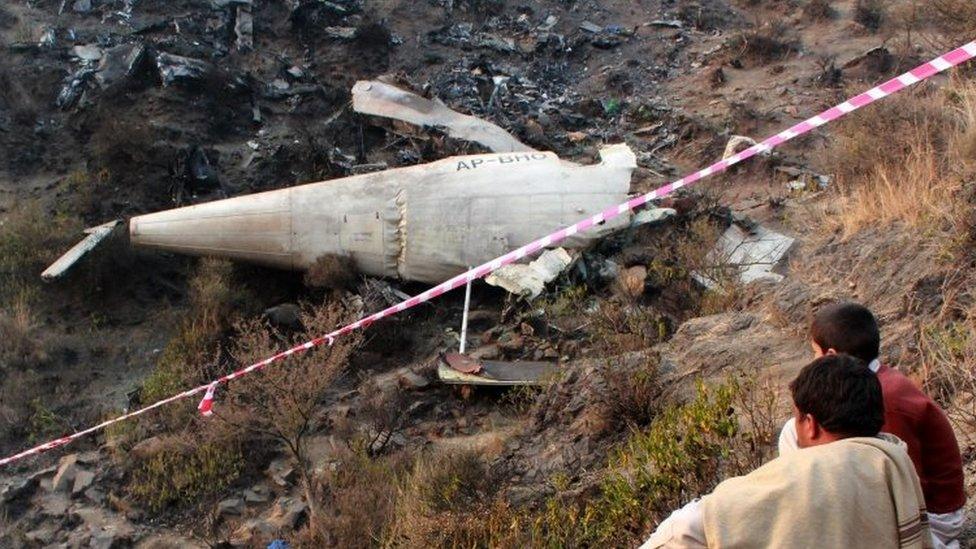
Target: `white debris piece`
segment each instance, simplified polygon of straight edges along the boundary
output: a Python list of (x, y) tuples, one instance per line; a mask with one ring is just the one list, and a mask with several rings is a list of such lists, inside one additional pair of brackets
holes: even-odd
[(542, 293), (546, 283), (551, 282), (572, 263), (572, 257), (563, 247), (545, 251), (538, 259), (526, 264), (512, 264), (503, 266), (485, 279), (488, 284), (500, 287), (509, 292), (532, 300)]
[(758, 280), (782, 281), (783, 276), (772, 271), (786, 255), (794, 243), (794, 239), (758, 225), (750, 232), (733, 223), (720, 238), (715, 247), (705, 259), (710, 266), (703, 270), (693, 273), (694, 278), (706, 288), (713, 288), (718, 286), (724, 275), (737, 274), (740, 281), (745, 284)]
[(120, 226), (122, 222), (119, 220), (115, 220), (96, 227), (90, 228), (84, 231), (88, 236), (72, 248), (51, 265), (41, 274), (42, 278), (49, 280), (62, 276), (68, 269), (110, 235), (112, 234), (116, 227)]
[(522, 143), (502, 128), (490, 122), (454, 111), (440, 102), (424, 98), (410, 92), (382, 82), (375, 81), (358, 81), (352, 89), (353, 101), (353, 108), (356, 112), (400, 120), (416, 125), (443, 128), (452, 137), (476, 142), (495, 152), (530, 152), (535, 150)]
[(631, 225), (636, 226), (659, 223), (676, 215), (677, 211), (671, 208), (649, 208), (639, 212), (632, 217)]

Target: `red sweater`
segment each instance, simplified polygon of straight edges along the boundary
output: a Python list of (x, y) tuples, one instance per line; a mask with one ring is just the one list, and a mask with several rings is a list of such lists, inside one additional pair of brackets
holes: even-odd
[(928, 513), (946, 513), (959, 509), (965, 504), (964, 481), (961, 454), (952, 428), (943, 411), (926, 395), (898, 370), (882, 365), (877, 372), (882, 388), (885, 408), (885, 423), (881, 430), (895, 435), (907, 444), (908, 452), (920, 479)]

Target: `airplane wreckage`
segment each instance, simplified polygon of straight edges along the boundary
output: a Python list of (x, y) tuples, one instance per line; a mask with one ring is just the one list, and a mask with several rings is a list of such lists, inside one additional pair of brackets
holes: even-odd
[[(456, 112), (441, 104), (380, 81), (358, 81), (352, 90), (354, 111), (424, 126), (437, 127), (456, 138), (477, 142), (495, 152), (446, 158), (430, 163), (364, 174), (220, 200), (132, 217), (128, 222), (128, 239), (131, 246), (191, 255), (215, 257), (292, 270), (307, 270), (322, 256), (347, 257), (361, 274), (435, 284), (494, 258), (627, 199), (636, 156), (626, 144), (605, 146), (599, 151), (601, 162), (584, 166), (559, 159), (555, 153), (534, 150), (490, 122)], [(533, 363), (519, 369), (519, 363), (476, 364), (469, 359), (451, 355), (440, 367), (441, 379), (449, 383), (504, 385), (538, 383), (555, 365)], [(573, 260), (563, 248), (547, 251), (532, 263), (506, 266), (487, 277), (486, 282), (532, 299)], [(101, 242), (124, 231), (125, 222), (118, 220), (85, 231), (89, 235), (42, 272), (43, 279), (59, 278)], [(561, 242), (564, 248), (580, 249), (611, 232), (632, 225), (659, 221), (675, 213), (671, 209), (653, 209), (620, 217)]]
[[(369, 173), (221, 200), (136, 216), (128, 220), (128, 238), (131, 246), (191, 255), (217, 257), (291, 270), (306, 270), (325, 255), (348, 257), (361, 274), (435, 284), (580, 219), (627, 199), (636, 159), (625, 143), (601, 148), (599, 164), (581, 165), (559, 159), (555, 153), (534, 150), (490, 122), (456, 112), (439, 103), (379, 81), (359, 81), (353, 88), (353, 108), (358, 112), (444, 129), (448, 135), (482, 144), (494, 153), (451, 157), (430, 163)], [(122, 229), (123, 220), (86, 230), (89, 235), (41, 274), (46, 279), (58, 278), (103, 240)], [(581, 248), (630, 222), (630, 216), (623, 216), (584, 234), (577, 234), (561, 243), (567, 249)]]

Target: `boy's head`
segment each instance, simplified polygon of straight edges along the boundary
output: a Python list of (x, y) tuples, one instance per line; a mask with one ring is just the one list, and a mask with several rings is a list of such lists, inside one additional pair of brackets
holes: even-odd
[(884, 408), (881, 386), (877, 377), (862, 360), (844, 354), (830, 354), (816, 359), (802, 369), (790, 385), (793, 400), (798, 440), (800, 448), (824, 444), (849, 437), (876, 436), (884, 423)]
[(850, 355), (869, 363), (879, 357), (880, 341), (880, 334), (877, 322), (872, 312), (862, 305), (850, 302), (827, 305), (818, 310), (811, 325), (810, 332), (814, 354), (819, 357), (826, 354), (841, 353)]

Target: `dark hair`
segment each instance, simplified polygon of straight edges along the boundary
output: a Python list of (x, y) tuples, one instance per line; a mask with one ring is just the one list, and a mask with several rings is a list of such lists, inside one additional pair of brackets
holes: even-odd
[(833, 434), (844, 437), (865, 436), (876, 436), (884, 423), (884, 406), (881, 386), (876, 374), (871, 371), (863, 361), (848, 355), (839, 354), (820, 357), (804, 367), (790, 385), (794, 403), (801, 413), (812, 415), (823, 428)]
[(868, 363), (879, 357), (880, 341), (880, 334), (877, 322), (870, 310), (857, 303), (848, 302), (828, 305), (816, 312), (810, 330), (811, 338), (825, 353), (830, 349), (856, 357)]

